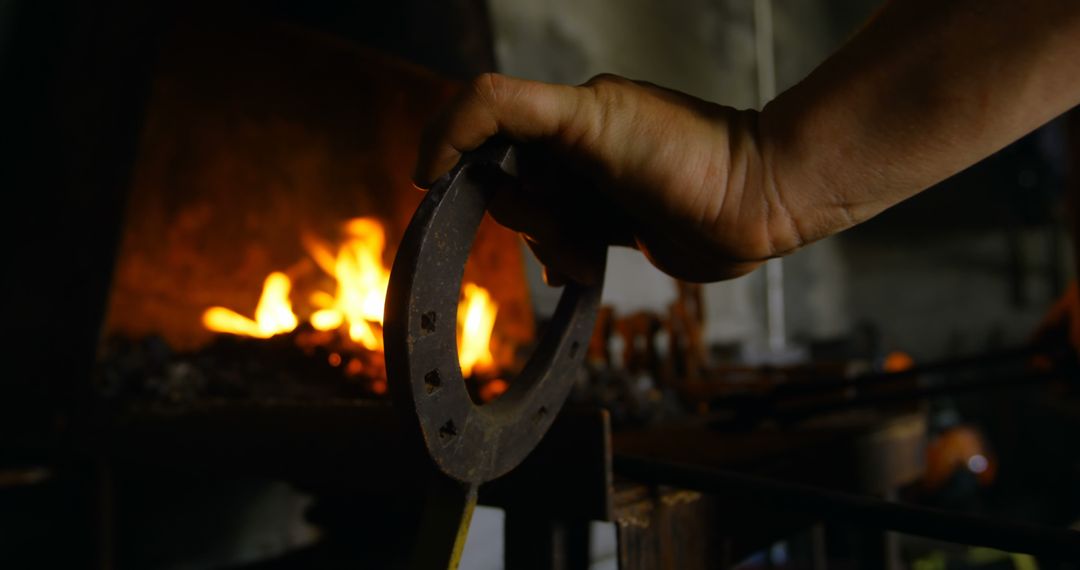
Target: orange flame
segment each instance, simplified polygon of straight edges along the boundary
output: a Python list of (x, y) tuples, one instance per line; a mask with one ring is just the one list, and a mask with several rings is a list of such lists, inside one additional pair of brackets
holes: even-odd
[[(355, 218), (345, 224), (345, 239), (334, 253), (331, 246), (313, 238), (305, 238), (307, 249), (318, 266), (337, 281), (335, 294), (319, 291), (312, 293), (309, 301), (317, 309), (308, 317), (312, 327), (320, 331), (332, 331), (344, 327), (352, 340), (370, 351), (383, 351), (381, 329), (386, 292), (390, 271), (381, 261), (387, 240), (382, 224), (373, 218)], [(224, 307), (213, 307), (203, 314), (203, 323), (209, 330), (239, 335), (264, 338), (291, 331), (297, 326), (298, 319), (293, 312), (289, 298), (291, 283), (286, 274), (275, 272), (268, 276), (253, 320)], [(485, 288), (466, 282), (458, 310), (458, 334), (459, 360), (464, 377), (493, 371), (495, 367), (490, 344), (498, 307)], [(336, 365), (341, 365), (341, 356), (337, 355)]]
[(213, 307), (204, 312), (203, 317), (204, 326), (213, 331), (260, 338), (269, 338), (275, 335), (292, 331), (297, 325), (298, 321), (292, 310), (289, 298), (291, 282), (285, 274), (273, 271), (265, 280), (262, 293), (255, 312), (255, 319), (253, 320), (224, 307)]
[(458, 342), (459, 362), (463, 376), (468, 377), (475, 371), (490, 371), (494, 366), (494, 360), (489, 346), (498, 307), (492, 300), (487, 290), (472, 283), (466, 283), (463, 290), (463, 298), (459, 305), (457, 316), (458, 322)]
[(383, 307), (389, 279), (389, 270), (382, 264), (382, 256), (385, 245), (385, 235), (382, 225), (372, 218), (359, 218), (348, 221), (345, 226), (346, 238), (334, 256), (326, 246), (314, 240), (309, 240), (309, 250), (318, 265), (337, 280), (336, 295), (332, 297), (324, 293), (315, 293), (311, 299), (313, 305), (321, 308), (311, 315), (310, 323), (318, 330), (334, 330), (346, 323), (349, 337), (369, 350), (382, 351), (382, 336), (374, 325), (381, 325), (383, 320)]

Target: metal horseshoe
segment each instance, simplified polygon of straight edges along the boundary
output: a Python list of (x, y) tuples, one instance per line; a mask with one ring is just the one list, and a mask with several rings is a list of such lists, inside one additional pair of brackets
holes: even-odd
[[(491, 403), (477, 406), (470, 398), (458, 363), (456, 317), (465, 262), (496, 186), (517, 175), (516, 151), (510, 144), (495, 142), (466, 155), (452, 171), (437, 181), (421, 202), (404, 235), (392, 267), (385, 309), (384, 345), (389, 382), (396, 406), (418, 430), (432, 462), (443, 475), (434, 492), (436, 505), (430, 506), (421, 533), (427, 544), (420, 544), (414, 566), (429, 568), (456, 568), (479, 485), (508, 473), (538, 445), (564, 403), (586, 354), (600, 301), (601, 283), (586, 286), (570, 283), (565, 288), (549, 326), (521, 373), (512, 381), (506, 393)], [(440, 535), (452, 535), (453, 544), (441, 544)]]

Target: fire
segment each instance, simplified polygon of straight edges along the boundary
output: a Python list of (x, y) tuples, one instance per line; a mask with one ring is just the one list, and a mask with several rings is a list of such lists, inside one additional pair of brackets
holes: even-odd
[[(335, 249), (328, 244), (308, 237), (304, 240), (310, 255), (321, 269), (336, 280), (335, 292), (315, 291), (309, 298), (314, 309), (307, 320), (318, 331), (344, 330), (350, 339), (366, 349), (379, 352), (383, 350), (382, 336), (383, 310), (390, 271), (382, 262), (386, 241), (385, 231), (381, 223), (372, 218), (355, 218), (344, 225), (344, 241)], [(227, 308), (213, 306), (203, 314), (203, 323), (209, 330), (238, 335), (265, 338), (295, 330), (299, 320), (290, 303), (291, 282), (285, 274), (276, 271), (268, 276), (253, 320)], [(460, 365), (464, 376), (495, 371), (494, 361), (490, 348), (490, 343), (498, 308), (487, 290), (472, 283), (465, 283), (458, 311), (458, 341)], [(336, 354), (337, 364), (341, 364), (341, 356)]]
[(273, 272), (265, 279), (262, 293), (255, 312), (254, 320), (222, 307), (212, 307), (203, 314), (203, 324), (212, 331), (262, 338), (269, 338), (277, 334), (289, 332), (296, 328), (298, 320), (292, 310), (289, 294), (291, 289), (291, 281), (284, 273)]
[(494, 367), (494, 360), (490, 348), (490, 340), (497, 312), (497, 306), (492, 300), (487, 290), (474, 284), (467, 283), (464, 287), (462, 300), (459, 305), (457, 317), (458, 321), (458, 342), (459, 362), (463, 376), (469, 377), (475, 371), (488, 371)]
[(316, 292), (311, 299), (312, 304), (320, 309), (311, 315), (310, 323), (318, 330), (334, 330), (345, 324), (350, 338), (370, 351), (382, 351), (381, 328), (386, 291), (389, 279), (389, 270), (382, 264), (382, 257), (385, 246), (385, 233), (381, 224), (372, 218), (357, 218), (346, 223), (345, 228), (346, 239), (338, 249), (335, 257), (326, 246), (314, 240), (309, 240), (309, 250), (318, 265), (337, 280), (336, 295), (332, 297), (324, 292)]

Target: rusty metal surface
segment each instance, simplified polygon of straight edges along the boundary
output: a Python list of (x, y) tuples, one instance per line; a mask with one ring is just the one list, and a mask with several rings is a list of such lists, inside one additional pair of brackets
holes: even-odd
[(385, 311), (385, 344), (389, 383), (397, 406), (420, 427), (423, 442), (439, 470), (458, 481), (479, 484), (509, 472), (535, 447), (556, 416), (580, 370), (592, 332), (602, 284), (587, 286), (567, 284), (546, 335), (504, 396), (486, 406), (475, 406), (467, 392), (457, 358), (456, 317), (462, 273), (475, 233), (497, 184), (505, 184), (517, 172), (514, 149), (506, 144), (487, 146), (465, 158), (456, 169), (436, 183), (419, 207), (403, 239), (392, 270)]

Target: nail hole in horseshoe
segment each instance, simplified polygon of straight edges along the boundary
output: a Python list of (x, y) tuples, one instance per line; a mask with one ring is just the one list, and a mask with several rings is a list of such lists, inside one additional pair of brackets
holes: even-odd
[(441, 387), (442, 381), (439, 371), (436, 369), (425, 374), (424, 379), (428, 395), (432, 393)]
[(439, 430), (439, 434), (440, 438), (444, 440), (448, 440), (452, 438), (457, 435), (457, 429), (455, 425), (452, 420), (448, 420)]
[(421, 314), (421, 329), (426, 333), (430, 333), (434, 332), (437, 320), (437, 313), (433, 311), (429, 311)]
[(578, 351), (580, 347), (580, 343), (577, 341), (573, 341), (570, 347), (569, 355), (571, 359), (576, 358)]
[(541, 406), (537, 411), (534, 417), (534, 423), (541, 423), (546, 418), (548, 411), (546, 406)]

